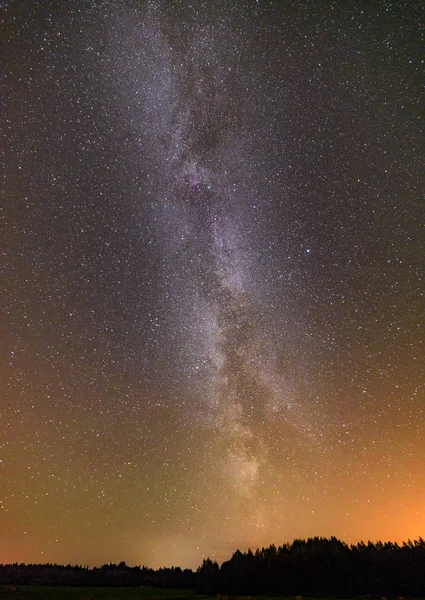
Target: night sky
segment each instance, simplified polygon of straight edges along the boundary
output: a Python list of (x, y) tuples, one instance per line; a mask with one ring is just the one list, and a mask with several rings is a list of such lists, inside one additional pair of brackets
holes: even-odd
[(2, 335), (0, 442), (0, 562), (102, 563), (196, 566), (207, 556), (223, 562), (237, 549), (290, 542), (295, 538), (334, 535), (348, 543), (363, 540), (399, 541), (425, 536), (425, 310), (424, 255), (425, 235), (423, 105), (424, 2), (213, 0), (6, 1), (1, 3), (3, 171), (2, 176)]

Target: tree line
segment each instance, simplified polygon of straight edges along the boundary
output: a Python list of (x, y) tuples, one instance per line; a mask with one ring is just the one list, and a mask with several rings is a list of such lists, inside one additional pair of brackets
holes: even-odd
[(271, 594), (294, 595), (319, 595), (326, 594), (342, 596), (373, 595), (381, 597), (386, 596), (419, 596), (425, 594), (425, 542), (422, 538), (399, 545), (391, 542), (363, 543), (350, 546), (334, 537), (329, 538), (316, 537), (306, 540), (297, 540), (279, 547), (273, 546), (243, 553), (237, 550), (231, 558), (220, 566), (207, 558), (198, 570), (197, 590), (208, 595), (213, 593), (239, 595)]
[(183, 570), (179, 567), (162, 568), (154, 570), (144, 566), (129, 567), (124, 561), (118, 564), (109, 563), (99, 567), (90, 568), (82, 565), (62, 565), (49, 563), (45, 564), (0, 564), (0, 585), (43, 585), (68, 586), (149, 586), (167, 588), (196, 589), (197, 573), (189, 569)]
[(348, 545), (334, 537), (329, 538), (316, 537), (305, 540), (294, 540), (292, 543), (244, 552), (237, 550), (230, 559), (221, 565), (206, 558), (196, 572), (178, 567), (164, 568), (154, 570), (144, 566), (130, 567), (124, 562), (91, 568), (79, 565), (35, 564), (0, 564), (0, 584), (76, 585), (87, 586), (133, 586), (144, 585), (171, 588), (194, 589), (200, 594), (239, 595), (269, 594), (296, 595), (381, 596), (425, 596), (425, 541), (421, 538), (399, 544), (388, 542), (361, 542), (356, 545)]

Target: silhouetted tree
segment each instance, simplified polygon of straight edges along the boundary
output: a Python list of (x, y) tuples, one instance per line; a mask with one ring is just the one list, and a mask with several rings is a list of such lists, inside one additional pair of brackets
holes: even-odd
[(197, 572), (198, 576), (197, 589), (198, 592), (204, 594), (215, 594), (218, 589), (219, 571), (219, 567), (217, 563), (208, 558), (204, 559), (202, 565), (198, 568)]

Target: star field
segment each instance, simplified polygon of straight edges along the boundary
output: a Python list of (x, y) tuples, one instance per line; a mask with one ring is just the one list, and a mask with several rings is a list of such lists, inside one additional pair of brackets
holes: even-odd
[(424, 279), (423, 8), (421, 3), (218, 1), (39, 2), (3, 2), (1, 103), (4, 138), (2, 193), (3, 333), (2, 338), (0, 562), (50, 562), (92, 564), (113, 563), (196, 566), (207, 556), (223, 561), (236, 549), (283, 543), (298, 537), (334, 535), (346, 541), (412, 539), (425, 534), (425, 424)]

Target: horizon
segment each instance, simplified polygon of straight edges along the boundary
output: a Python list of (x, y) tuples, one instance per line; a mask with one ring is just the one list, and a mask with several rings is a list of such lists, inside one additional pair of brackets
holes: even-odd
[(52, 562), (44, 563), (20, 563), (16, 561), (12, 563), (0, 563), (0, 566), (4, 566), (14, 564), (21, 566), (32, 566), (49, 564), (53, 566), (64, 567), (75, 567), (93, 569), (98, 569), (107, 566), (123, 567), (132, 569), (135, 568), (152, 570), (157, 571), (163, 569), (188, 569), (195, 573), (202, 565), (204, 561), (212, 560), (218, 564), (220, 568), (226, 562), (239, 552), (246, 554), (251, 552), (255, 555), (258, 552), (274, 547), (278, 550), (287, 547), (291, 548), (295, 543), (300, 542), (306, 543), (319, 540), (334, 541), (341, 543), (350, 549), (357, 548), (362, 545), (372, 544), (376, 546), (378, 544), (386, 545), (389, 544), (401, 548), (419, 543), (424, 543), (424, 539), (420, 535), (416, 538), (404, 540), (401, 543), (393, 540), (361, 540), (356, 543), (348, 543), (334, 536), (325, 537), (317, 536), (309, 538), (296, 538), (289, 542), (282, 543), (278, 545), (272, 544), (262, 547), (242, 549), (236, 548), (229, 557), (220, 562), (214, 560), (209, 557), (203, 557), (199, 565), (195, 568), (185, 567), (181, 565), (163, 565), (154, 568), (145, 564), (128, 564), (124, 561), (94, 564), (72, 563), (65, 564)]

